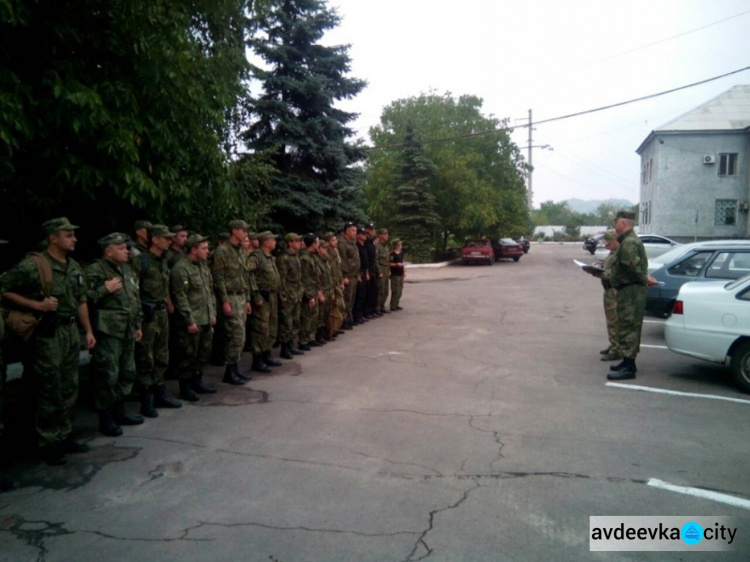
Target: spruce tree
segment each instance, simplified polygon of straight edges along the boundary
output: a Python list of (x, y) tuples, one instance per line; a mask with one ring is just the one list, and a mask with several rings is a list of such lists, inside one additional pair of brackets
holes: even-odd
[(262, 84), (262, 94), (249, 102), (248, 111), (254, 122), (243, 135), (249, 149), (255, 152), (270, 152), (277, 172), (270, 188), (269, 199), (272, 203), (271, 219), (289, 230), (316, 230), (328, 227), (340, 228), (346, 220), (365, 220), (364, 203), (361, 191), (362, 171), (355, 164), (364, 158), (363, 150), (347, 140), (354, 133), (348, 125), (357, 115), (334, 107), (337, 101), (354, 97), (364, 88), (366, 82), (347, 76), (350, 69), (349, 45), (325, 46), (319, 43), (326, 32), (340, 24), (340, 17), (321, 0), (272, 0), (267, 10), (258, 21), (258, 31), (250, 42), (257, 55), (263, 58), (267, 67), (263, 69), (256, 67), (255, 74)]
[(435, 228), (438, 224), (438, 217), (436, 213), (434, 196), (428, 191), (430, 180), (434, 172), (434, 165), (424, 156), (421, 143), (416, 140), (411, 124), (407, 124), (405, 137), (399, 160), (399, 185), (394, 189), (396, 214), (393, 218), (394, 233), (404, 241), (404, 253), (408, 252), (410, 260), (418, 262), (431, 261), (433, 254)]

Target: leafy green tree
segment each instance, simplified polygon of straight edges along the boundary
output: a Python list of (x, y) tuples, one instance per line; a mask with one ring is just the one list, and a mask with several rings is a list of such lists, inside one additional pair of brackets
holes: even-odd
[(394, 191), (395, 213), (392, 218), (394, 236), (399, 236), (404, 241), (404, 249), (413, 261), (420, 262), (431, 261), (433, 254), (434, 233), (438, 223), (438, 217), (435, 211), (435, 199), (429, 191), (429, 182), (435, 171), (434, 165), (424, 157), (422, 145), (416, 140), (411, 126), (407, 124), (403, 150), (400, 153), (398, 184)]
[[(427, 184), (427, 190), (435, 199), (435, 210), (439, 218), (436, 245), (444, 249), (451, 235), (459, 239), (467, 235), (516, 236), (524, 233), (529, 225), (524, 178), (527, 169), (518, 147), (511, 140), (505, 122), (482, 113), (482, 100), (474, 96), (463, 96), (456, 99), (450, 94), (439, 95), (431, 93), (392, 102), (382, 113), (379, 125), (369, 131), (375, 147), (368, 156), (365, 192), (370, 213), (378, 224), (392, 227), (392, 219), (397, 213), (395, 188), (399, 183), (399, 169), (402, 158), (401, 153), (408, 126), (412, 127), (415, 135), (422, 139), (424, 157), (434, 164), (435, 170)], [(442, 142), (430, 141), (456, 137), (464, 137)]]
[[(235, 108), (245, 92), (245, 81), (249, 68), (244, 51), (251, 3), (247, 0), (97, 0), (0, 0), (0, 190), (3, 226), (21, 239), (37, 234), (38, 224), (47, 218), (64, 214), (88, 227), (84, 239), (91, 240), (112, 229), (129, 230), (133, 218), (187, 222), (195, 229), (207, 227), (200, 212), (207, 200), (220, 206), (230, 184), (227, 144)], [(228, 203), (216, 215), (240, 210)]]
[(272, 163), (277, 172), (271, 183), (268, 195), (272, 202), (271, 217), (278, 224), (291, 229), (317, 230), (326, 227), (340, 228), (346, 220), (362, 220), (366, 218), (361, 190), (362, 172), (356, 164), (364, 158), (362, 147), (347, 141), (354, 131), (347, 125), (357, 116), (335, 107), (337, 101), (354, 97), (364, 88), (366, 82), (347, 76), (350, 68), (349, 45), (327, 46), (320, 43), (325, 33), (340, 23), (340, 17), (321, 0), (272, 0), (257, 22), (258, 33), (250, 40), (251, 47), (265, 62), (266, 68), (254, 67), (255, 76), (262, 85), (262, 94), (247, 105), (248, 113), (253, 121), (242, 135), (250, 151), (270, 153)]

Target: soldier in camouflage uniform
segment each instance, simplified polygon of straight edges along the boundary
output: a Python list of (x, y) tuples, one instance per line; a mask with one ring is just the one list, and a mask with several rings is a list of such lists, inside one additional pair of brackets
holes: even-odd
[(352, 329), (353, 323), (353, 312), (357, 291), (357, 286), (361, 279), (361, 266), (359, 254), (356, 244), (357, 228), (356, 224), (350, 222), (345, 225), (343, 232), (343, 236), (339, 238), (339, 246), (338, 248), (341, 259), (341, 268), (343, 277), (344, 291), (344, 296), (347, 310), (346, 321), (342, 329), (347, 330)]
[(128, 414), (125, 409), (125, 400), (130, 393), (135, 379), (135, 342), (142, 338), (141, 323), (142, 316), (138, 280), (128, 263), (127, 234), (113, 233), (97, 241), (103, 250), (103, 257), (85, 269), (85, 276), (92, 323), (97, 344), (92, 353), (91, 372), (94, 385), (94, 405), (99, 414), (99, 431), (108, 436), (118, 436), (122, 434), (121, 425), (136, 425), (144, 423), (143, 417)]
[(281, 280), (281, 285), (279, 293), (279, 339), (281, 346), (281, 357), (285, 359), (292, 359), (294, 355), (301, 355), (305, 352), (295, 349), (295, 341), (299, 334), (300, 326), (300, 310), (302, 297), (301, 276), (301, 267), (297, 253), (302, 246), (302, 237), (294, 233), (289, 233), (285, 236), (286, 248), (277, 258), (277, 267)]
[(135, 242), (131, 250), (131, 255), (134, 257), (144, 253), (148, 252), (149, 243), (148, 230), (149, 227), (153, 226), (149, 221), (139, 220), (134, 223), (134, 231), (136, 235)]
[(318, 272), (314, 256), (319, 242), (318, 237), (313, 234), (308, 234), (303, 237), (304, 246), (298, 252), (300, 262), (302, 294), (300, 316), (299, 348), (304, 351), (310, 351), (310, 345), (320, 345), (315, 342), (315, 334), (317, 329), (318, 309)]
[[(168, 228), (174, 235), (172, 238), (170, 248), (164, 253), (164, 258), (167, 262), (168, 268), (170, 272), (179, 261), (184, 258), (186, 253), (185, 246), (188, 236), (188, 228), (179, 224)], [(176, 320), (174, 306), (170, 305), (168, 308), (169, 328), (169, 350), (175, 350), (178, 344), (178, 340), (175, 334), (176, 327), (175, 324)], [(170, 353), (169, 365), (167, 371), (166, 377), (171, 379), (176, 378), (176, 359), (174, 354)], [(170, 304), (174, 301), (173, 294), (170, 293)]]
[(270, 367), (281, 366), (280, 362), (271, 357), (272, 347), (277, 337), (278, 323), (278, 294), (280, 287), (280, 277), (272, 253), (277, 245), (274, 235), (268, 230), (257, 235), (260, 247), (250, 255), (247, 266), (253, 288), (251, 300), (254, 304), (252, 331), (253, 370), (261, 372), (270, 372)]
[(621, 211), (616, 214), (615, 227), (620, 245), (612, 262), (610, 281), (617, 291), (617, 338), (623, 358), (622, 362), (610, 368), (611, 372), (606, 376), (610, 380), (619, 380), (634, 379), (637, 371), (635, 360), (639, 350), (642, 325), (648, 289), (650, 282), (647, 270), (648, 261), (643, 244), (633, 230), (634, 226), (635, 213), (627, 211)]
[(47, 298), (35, 260), (27, 257), (4, 276), (2, 284), (3, 298), (10, 307), (41, 313), (41, 321), (33, 336), (31, 366), (36, 392), (36, 426), (42, 457), (50, 464), (59, 465), (65, 463), (65, 454), (86, 451), (88, 447), (72, 440), (72, 415), (78, 392), (78, 376), (80, 341), (77, 320), (84, 330), (86, 347), (92, 349), (96, 344), (89, 318), (83, 269), (67, 255), (75, 249), (76, 238), (74, 232), (78, 227), (69, 223), (67, 218), (62, 217), (44, 222), (48, 245), (42, 256), (52, 271), (52, 283)]
[(331, 340), (332, 334), (328, 331), (329, 319), (334, 301), (334, 285), (328, 256), (329, 244), (322, 240), (319, 242), (316, 260), (316, 264), (318, 267), (320, 285), (318, 313), (318, 328), (316, 341), (322, 345)]
[(216, 322), (216, 310), (212, 277), (206, 263), (209, 253), (209, 245), (207, 237), (195, 234), (188, 238), (186, 245), (188, 252), (186, 258), (177, 263), (170, 273), (170, 281), (174, 297), (177, 346), (175, 350), (176, 360), (176, 373), (179, 380), (181, 397), (189, 401), (199, 400), (198, 394), (213, 394), (217, 390), (202, 383), (203, 367), (210, 357), (212, 340), (212, 328)]
[(165, 254), (170, 245), (172, 234), (165, 225), (152, 225), (148, 230), (150, 245), (148, 251), (131, 259), (131, 266), (138, 276), (139, 281), (141, 305), (143, 313), (142, 322), (143, 337), (136, 344), (137, 387), (140, 393), (142, 415), (153, 418), (159, 416), (155, 408), (180, 408), (182, 403), (167, 397), (164, 375), (169, 363), (169, 330), (168, 309), (172, 307), (169, 291), (169, 272)]
[(238, 367), (245, 341), (246, 317), (252, 310), (249, 300), (249, 282), (246, 264), (248, 255), (241, 245), (247, 236), (248, 224), (242, 220), (234, 220), (229, 222), (230, 240), (215, 251), (213, 258), (213, 272), (214, 288), (217, 298), (218, 310), (222, 315), (227, 334), (227, 341), (225, 361), (226, 365), (223, 382), (235, 385), (242, 385), (253, 377), (240, 372)]
[(390, 263), (391, 289), (390, 312), (401, 310), (400, 301), (402, 294), (405, 276), (404, 259), (402, 248), (402, 241), (398, 238), (393, 240), (393, 249), (389, 256)]
[(385, 307), (389, 292), (390, 274), (390, 264), (388, 244), (389, 234), (387, 230), (383, 228), (378, 231), (378, 236), (375, 242), (378, 288), (378, 305), (377, 310), (382, 314), (388, 313)]
[(612, 265), (619, 245), (617, 238), (617, 234), (614, 229), (610, 229), (604, 235), (605, 246), (610, 252), (605, 261), (603, 267), (604, 271), (601, 277), (602, 284), (604, 289), (603, 302), (607, 327), (609, 343), (609, 347), (601, 352), (602, 357), (601, 361), (610, 361), (622, 359), (617, 333), (617, 291), (612, 285), (610, 281)]
[[(225, 366), (226, 344), (227, 342), (226, 331), (222, 315), (217, 315), (217, 322), (214, 327), (214, 331), (210, 364), (217, 366)], [(230, 235), (228, 232), (220, 232), (217, 237), (217, 248), (222, 246), (228, 242)], [(213, 270), (213, 254), (210, 254), (208, 262), (209, 268)]]
[(323, 233), (322, 237), (329, 245), (327, 258), (329, 263), (333, 285), (334, 301), (331, 306), (334, 311), (335, 319), (332, 323), (335, 330), (330, 334), (333, 339), (339, 333), (341, 333), (341, 328), (346, 318), (346, 306), (344, 296), (344, 280), (341, 268), (341, 259), (338, 250), (339, 241), (333, 232)]

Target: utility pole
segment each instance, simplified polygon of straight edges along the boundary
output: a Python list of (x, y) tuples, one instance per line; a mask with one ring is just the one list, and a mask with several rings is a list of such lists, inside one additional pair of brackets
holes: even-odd
[[(529, 123), (528, 130), (528, 163), (530, 167), (532, 166), (532, 129), (533, 131), (532, 122), (532, 110), (528, 109), (528, 119)], [(528, 179), (527, 200), (529, 213), (531, 213), (533, 209), (533, 199), (532, 178), (533, 170), (530, 169), (528, 173)]]

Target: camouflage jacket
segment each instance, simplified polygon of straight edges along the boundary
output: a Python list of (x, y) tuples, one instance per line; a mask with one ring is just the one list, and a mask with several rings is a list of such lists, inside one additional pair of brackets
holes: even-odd
[(610, 275), (610, 281), (613, 287), (617, 289), (621, 288), (626, 285), (640, 284), (638, 285), (648, 286), (648, 260), (643, 244), (633, 230), (631, 230), (618, 237), (620, 245), (615, 254), (612, 264)]
[(195, 262), (187, 258), (178, 261), (170, 274), (170, 283), (174, 298), (174, 304), (177, 315), (176, 316), (188, 326), (194, 324), (201, 326), (210, 325), (216, 317), (216, 308), (212, 275), (205, 262)]
[[(53, 279), (50, 296), (57, 298), (58, 302), (57, 317), (67, 318), (78, 315), (78, 306), (86, 302), (86, 289), (83, 269), (76, 261), (68, 257), (65, 263), (60, 262), (52, 257), (46, 251), (41, 254), (50, 264), (53, 275)], [(36, 263), (33, 259), (26, 258), (5, 274), (2, 279), (2, 292), (16, 293), (32, 300), (41, 301), (45, 298), (41, 281)]]
[(262, 249), (257, 249), (248, 257), (247, 268), (251, 279), (252, 293), (251, 291), (252, 302), (262, 302), (261, 292), (269, 291), (278, 292), (280, 288), (280, 276), (273, 256), (265, 254)]
[(343, 276), (349, 278), (357, 277), (361, 272), (361, 265), (359, 253), (355, 243), (348, 240), (344, 237), (339, 238), (339, 252), (341, 259), (341, 268)]
[(376, 259), (377, 271), (385, 277), (388, 277), (390, 272), (390, 268), (389, 251), (386, 243), (377, 240), (375, 243), (376, 253)]
[(306, 249), (300, 249), (298, 252), (300, 263), (301, 274), (302, 296), (304, 301), (308, 301), (309, 299), (316, 298), (319, 289), (318, 270), (314, 256)]
[(241, 246), (234, 247), (231, 243), (227, 242), (215, 250), (213, 261), (213, 272), (214, 289), (220, 303), (227, 302), (230, 294), (243, 294), (249, 301), (249, 286), (247, 264), (248, 255)]
[(301, 273), (301, 267), (299, 258), (297, 253), (292, 253), (287, 250), (277, 257), (277, 267), (281, 280), (281, 287), (279, 295), (282, 302), (292, 302), (301, 300), (302, 296)]
[[(107, 335), (125, 339), (131, 339), (135, 337), (135, 331), (141, 328), (142, 318), (142, 313), (138, 278), (129, 265), (117, 266), (105, 258), (102, 258), (85, 269), (85, 277), (87, 289), (87, 299), (90, 306), (89, 311), (93, 330)], [(118, 277), (122, 283), (122, 287), (114, 293), (110, 293), (105, 286), (105, 282)]]
[(334, 288), (340, 287), (343, 283), (343, 275), (341, 269), (339, 252), (337, 248), (329, 248), (327, 259), (330, 267), (331, 277), (333, 282)]
[(130, 263), (138, 278), (140, 289), (140, 298), (143, 303), (156, 304), (162, 304), (167, 301), (169, 285), (169, 271), (167, 262), (163, 255), (159, 258), (149, 251), (141, 254), (132, 259)]
[(328, 258), (324, 258), (318, 254), (313, 254), (317, 270), (319, 283), (319, 289), (325, 297), (330, 297), (333, 293), (334, 288)]
[(183, 252), (177, 251), (171, 248), (166, 251), (164, 255), (167, 262), (170, 270), (180, 261), (187, 255)]

